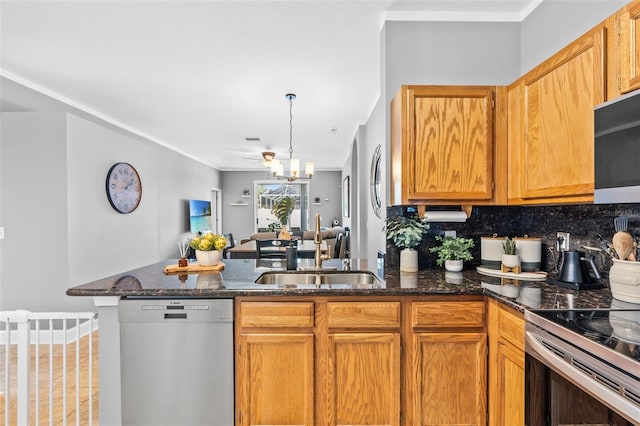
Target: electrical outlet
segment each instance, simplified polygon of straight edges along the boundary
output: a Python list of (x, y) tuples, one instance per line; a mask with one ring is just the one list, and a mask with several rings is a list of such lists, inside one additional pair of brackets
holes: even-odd
[(571, 233), (565, 232), (557, 232), (556, 249), (558, 252), (567, 251), (569, 250), (570, 234)]
[(4, 226), (0, 226), (0, 240), (4, 239), (5, 237), (5, 230)]

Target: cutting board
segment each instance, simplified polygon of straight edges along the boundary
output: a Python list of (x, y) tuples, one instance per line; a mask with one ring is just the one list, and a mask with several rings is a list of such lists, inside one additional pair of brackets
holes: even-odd
[(481, 266), (479, 266), (476, 268), (479, 273), (486, 275), (498, 277), (503, 277), (522, 280), (537, 281), (544, 281), (547, 277), (547, 273), (542, 271), (536, 272), (521, 272), (517, 274), (510, 272), (502, 272), (499, 270), (486, 268)]
[(163, 272), (168, 275), (170, 274), (191, 273), (195, 273), (211, 271), (220, 271), (224, 270), (225, 265), (222, 263), (212, 266), (203, 266), (196, 263), (192, 263), (184, 267), (181, 267), (177, 264), (168, 265), (164, 267)]

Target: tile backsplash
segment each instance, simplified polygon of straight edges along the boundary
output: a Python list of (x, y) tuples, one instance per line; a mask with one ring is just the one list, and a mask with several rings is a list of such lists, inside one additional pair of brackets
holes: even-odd
[[(604, 239), (610, 241), (615, 231), (613, 219), (623, 214), (629, 217), (629, 232), (640, 237), (640, 204), (623, 204), (539, 206), (480, 206), (474, 207), (470, 218), (464, 223), (431, 223), (430, 233), (424, 238), (419, 249), (419, 261), (421, 269), (437, 268), (434, 255), (427, 250), (437, 244), (435, 235), (443, 235), (445, 230), (455, 230), (458, 237), (474, 238), (475, 244), (473, 251), (474, 261), (468, 263), (467, 268), (480, 264), (480, 238), (494, 235), (514, 237), (519, 236), (539, 237), (542, 241), (542, 269), (549, 272), (554, 272), (558, 255), (555, 250), (556, 232), (570, 232), (570, 249), (584, 251), (583, 246), (599, 247), (599, 234)], [(388, 239), (385, 262), (389, 266), (399, 266), (399, 249)], [(587, 251), (595, 255), (597, 265), (606, 274), (610, 266), (610, 261), (606, 256)], [(402, 213), (402, 206), (387, 207), (387, 217)]]

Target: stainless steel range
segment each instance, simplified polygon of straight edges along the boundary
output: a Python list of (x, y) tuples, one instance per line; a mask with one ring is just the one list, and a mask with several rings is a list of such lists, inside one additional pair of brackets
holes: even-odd
[(525, 348), (527, 353), (614, 412), (633, 424), (640, 425), (640, 305), (621, 302), (614, 300), (610, 309), (600, 310), (545, 310), (529, 311), (525, 312), (526, 328)]

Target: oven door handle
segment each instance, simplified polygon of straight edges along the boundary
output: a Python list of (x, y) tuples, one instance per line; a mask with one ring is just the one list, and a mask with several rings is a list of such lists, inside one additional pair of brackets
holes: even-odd
[[(577, 367), (573, 364), (576, 360), (575, 354), (577, 350), (551, 336), (534, 331), (529, 330), (525, 331), (525, 352), (534, 357), (596, 399), (620, 413), (632, 421), (636, 421), (640, 416), (640, 408), (620, 394), (602, 383), (602, 381), (612, 382), (607, 376), (600, 373), (586, 360), (580, 359), (580, 364), (585, 370), (589, 370), (597, 377), (589, 376), (587, 372)], [(541, 336), (551, 346), (556, 347), (557, 351), (563, 353), (564, 357), (545, 346), (536, 336)], [(622, 390), (623, 384), (617, 383)], [(569, 355), (570, 359), (565, 358)]]

